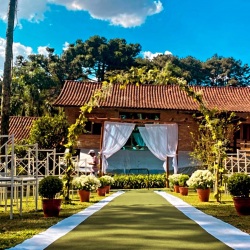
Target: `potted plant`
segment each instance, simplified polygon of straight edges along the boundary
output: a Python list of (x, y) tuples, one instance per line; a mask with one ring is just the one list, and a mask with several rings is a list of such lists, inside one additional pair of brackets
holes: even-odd
[(99, 186), (100, 186), (100, 182), (97, 177), (96, 177), (93, 175), (82, 175), (78, 177), (75, 177), (72, 181), (72, 183), (73, 189), (78, 190), (78, 194), (81, 202), (89, 202), (90, 196), (90, 192), (92, 191), (96, 191)]
[(105, 190), (106, 188), (106, 193), (109, 194), (111, 185), (114, 183), (114, 178), (108, 175), (106, 175), (102, 176), (103, 180), (104, 178), (106, 183)]
[(189, 178), (189, 175), (185, 174), (180, 174), (179, 179), (179, 188), (180, 194), (185, 196), (188, 195), (188, 187), (187, 182)]
[(175, 192), (178, 193), (179, 193), (179, 178), (180, 174), (173, 174), (169, 176), (169, 179), (170, 187), (173, 187)]
[(106, 176), (105, 175), (100, 177), (99, 176), (100, 186), (97, 191), (98, 191), (98, 195), (101, 196), (105, 196), (106, 192), (106, 186), (110, 185), (109, 184), (109, 182)]
[(210, 188), (212, 188), (214, 180), (213, 174), (208, 170), (196, 170), (187, 181), (187, 185), (196, 189), (199, 199), (203, 202), (209, 202)]
[(63, 188), (63, 183), (61, 179), (58, 178), (60, 177), (54, 176), (47, 176), (42, 179), (39, 183), (38, 192), (41, 197), (42, 195), (42, 204), (45, 218), (46, 217), (52, 217), (59, 216), (60, 209), (61, 207), (61, 203), (62, 199), (55, 199), (56, 194), (61, 192)]
[(227, 188), (229, 192), (233, 197), (234, 205), (238, 215), (250, 215), (250, 199), (249, 195), (250, 191), (250, 176), (249, 176), (245, 173), (235, 173), (228, 178)]

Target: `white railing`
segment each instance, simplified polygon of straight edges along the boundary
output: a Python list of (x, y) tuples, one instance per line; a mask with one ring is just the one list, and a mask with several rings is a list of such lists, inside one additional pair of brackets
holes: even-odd
[(250, 174), (250, 150), (239, 150), (238, 148), (237, 153), (233, 154), (228, 154), (227, 157), (224, 162), (225, 170), (227, 170), (227, 174), (240, 173), (245, 173)]

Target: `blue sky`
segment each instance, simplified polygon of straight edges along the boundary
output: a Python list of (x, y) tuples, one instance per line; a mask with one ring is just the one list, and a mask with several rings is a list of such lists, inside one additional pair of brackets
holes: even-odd
[[(78, 39), (86, 40), (93, 35), (103, 36), (108, 39), (115, 38), (124, 38), (129, 43), (139, 43), (142, 47), (142, 56), (152, 57), (157, 53), (171, 53), (182, 58), (190, 55), (202, 61), (206, 60), (216, 54), (226, 57), (232, 57), (250, 65), (250, 0), (244, 0), (128, 0), (18, 0), (17, 22), (14, 34), (14, 55), (21, 54), (25, 56), (31, 53), (44, 53), (46, 46), (55, 48), (55, 54), (61, 54), (67, 43), (73, 43)], [(8, 5), (8, 0), (0, 0), (0, 74), (3, 69), (5, 40), (6, 36), (6, 20)]]

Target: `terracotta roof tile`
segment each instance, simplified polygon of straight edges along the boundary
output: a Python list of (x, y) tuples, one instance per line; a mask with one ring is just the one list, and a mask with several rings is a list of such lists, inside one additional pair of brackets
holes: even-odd
[[(157, 109), (166, 109), (189, 110), (197, 110), (198, 106), (196, 102), (177, 86), (171, 85), (141, 85), (138, 87), (135, 85), (127, 85), (126, 89), (121, 89), (119, 84), (115, 84), (112, 91), (111, 95), (99, 104), (101, 107), (114, 108)], [(202, 93), (203, 99), (207, 104), (209, 108), (216, 108), (227, 111), (250, 112), (250, 87), (202, 87), (194, 86), (195, 91)], [(62, 90), (56, 101), (54, 103), (55, 106), (82, 106), (88, 101), (95, 90), (101, 88), (101, 83), (70, 81), (66, 81)]]
[[(10, 119), (10, 124), (9, 135), (14, 134), (14, 138), (16, 142), (17, 141), (24, 139), (27, 139), (29, 136), (30, 131), (32, 124), (34, 120), (38, 119), (38, 117), (31, 117), (15, 116), (11, 116)], [(0, 125), (1, 123), (1, 116), (0, 118)]]

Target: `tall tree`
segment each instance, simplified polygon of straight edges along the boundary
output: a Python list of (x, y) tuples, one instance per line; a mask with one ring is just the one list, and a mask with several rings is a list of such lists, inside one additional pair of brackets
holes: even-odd
[(69, 65), (68, 69), (72, 72), (76, 72), (73, 74), (67, 74), (69, 75), (68, 79), (71, 79), (71, 76), (81, 78), (91, 78), (95, 77), (97, 81), (101, 81), (105, 80), (105, 75), (108, 71), (117, 70), (128, 70), (131, 66), (135, 65), (135, 59), (141, 50), (141, 46), (138, 44), (127, 44), (125, 39), (110, 39), (109, 42), (106, 38), (95, 35), (84, 42), (80, 40), (77, 40), (75, 45), (71, 44), (64, 52), (62, 56), (62, 61), (67, 65)]
[[(28, 59), (24, 59), (22, 56), (18, 56), (16, 60), (15, 66), (13, 70), (12, 88), (11, 105), (11, 115), (41, 116), (47, 114), (51, 114), (54, 110), (51, 105), (53, 101), (59, 93), (64, 81), (59, 79), (64, 79), (62, 72), (61, 74), (60, 60), (58, 57), (53, 55), (49, 53), (49, 56), (39, 55), (41, 54), (28, 56)], [(53, 49), (47, 48), (47, 51), (53, 51)]]
[(206, 76), (206, 72), (203, 66), (203, 63), (195, 58), (191, 56), (190, 56), (180, 59), (180, 63), (179, 67), (181, 68), (183, 73), (182, 76), (189, 84), (190, 85), (201, 85), (204, 83)]
[[(250, 85), (250, 67), (246, 64), (243, 65), (242, 62), (231, 57), (226, 58), (221, 56), (215, 55), (206, 61), (202, 62), (191, 56), (183, 58), (179, 58), (175, 56), (171, 55), (159, 55), (151, 60), (145, 59), (137, 59), (138, 67), (146, 66), (148, 70), (156, 67), (159, 71), (165, 68), (166, 64), (172, 65), (172, 70), (170, 66), (168, 70), (172, 71), (172, 76), (176, 77), (180, 77), (186, 80), (189, 85), (214, 86), (239, 86), (244, 87)], [(177, 67), (180, 70), (176, 71)]]
[(38, 143), (38, 147), (44, 149), (48, 149), (55, 148), (59, 151), (61, 149), (63, 144), (68, 142), (67, 141), (68, 129), (69, 125), (66, 117), (62, 110), (59, 114), (52, 117), (50, 116), (45, 116), (41, 117), (35, 121), (33, 123), (28, 141), (28, 142), (32, 144), (34, 143)]
[(10, 104), (11, 86), (11, 82), (12, 78), (11, 75), (12, 70), (13, 50), (13, 36), (14, 28), (15, 14), (17, 6), (17, 0), (10, 0), (9, 3), (8, 15), (8, 19), (6, 35), (6, 41), (5, 60), (4, 64), (3, 81), (2, 91), (1, 110), (2, 121), (1, 122), (1, 134), (4, 135), (8, 135), (9, 129)]
[(205, 71), (206, 79), (204, 84), (210, 86), (240, 86), (244, 87), (250, 85), (250, 69), (248, 65), (246, 63), (244, 66), (240, 60), (236, 60), (232, 57), (227, 58), (220, 56), (219, 57), (217, 54), (203, 63), (203, 67)]

